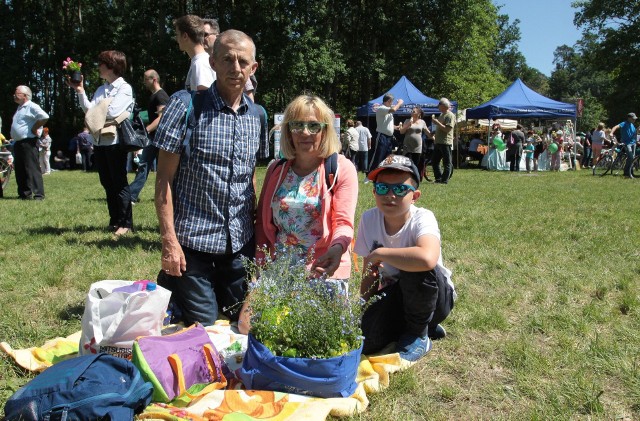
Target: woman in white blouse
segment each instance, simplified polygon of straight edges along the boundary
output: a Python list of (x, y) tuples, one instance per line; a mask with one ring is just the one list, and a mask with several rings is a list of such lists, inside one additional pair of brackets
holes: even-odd
[[(100, 77), (105, 80), (104, 84), (97, 89), (91, 100), (87, 97), (83, 84), (83, 79), (78, 83), (73, 83), (68, 78), (67, 82), (77, 93), (80, 105), (87, 115), (87, 122), (94, 138), (94, 160), (98, 170), (100, 181), (106, 193), (110, 220), (108, 229), (119, 236), (129, 233), (133, 228), (131, 199), (126, 170), (127, 152), (120, 148), (115, 119), (125, 112), (130, 112), (133, 107), (133, 95), (132, 88), (122, 77), (127, 67), (125, 54), (119, 51), (110, 50), (101, 52), (98, 57), (98, 68)], [(92, 127), (88, 120), (97, 121), (106, 116), (106, 122), (103, 129)]]

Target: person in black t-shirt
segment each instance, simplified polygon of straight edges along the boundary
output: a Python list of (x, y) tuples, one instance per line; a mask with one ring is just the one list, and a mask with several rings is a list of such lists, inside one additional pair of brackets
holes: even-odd
[[(149, 122), (147, 129), (150, 139), (154, 138), (156, 128), (160, 120), (162, 110), (169, 101), (169, 95), (160, 87), (160, 78), (157, 72), (152, 69), (148, 69), (144, 74), (144, 85), (152, 94), (149, 101), (148, 110)], [(153, 165), (158, 155), (158, 149), (150, 143), (142, 152), (137, 154), (138, 160), (138, 167), (135, 179), (130, 186), (132, 203), (137, 203), (139, 200), (139, 195), (148, 177), (149, 171)]]

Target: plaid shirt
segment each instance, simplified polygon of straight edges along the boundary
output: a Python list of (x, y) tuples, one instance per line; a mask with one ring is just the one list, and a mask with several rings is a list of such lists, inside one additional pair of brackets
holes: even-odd
[[(204, 99), (200, 118), (192, 133), (190, 141), (190, 156), (182, 154), (180, 164), (173, 185), (174, 211), (174, 223), (178, 241), (183, 246), (207, 253), (222, 254), (227, 252), (227, 241), (230, 240), (230, 250), (235, 253), (254, 236), (254, 213), (255, 193), (252, 181), (260, 139), (260, 121), (258, 108), (244, 96), (236, 113), (220, 97), (215, 83), (208, 89)], [(153, 143), (158, 148), (174, 154), (181, 154), (185, 129), (185, 104), (174, 94), (163, 112)]]

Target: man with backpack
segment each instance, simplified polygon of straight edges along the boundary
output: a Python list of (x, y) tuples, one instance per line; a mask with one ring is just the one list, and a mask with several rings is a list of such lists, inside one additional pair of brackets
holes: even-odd
[[(258, 108), (243, 92), (246, 82), (258, 67), (255, 57), (255, 45), (249, 36), (240, 31), (228, 30), (219, 35), (214, 45), (213, 65), (218, 77), (208, 90), (191, 93), (180, 91), (171, 97), (152, 143), (159, 148), (155, 201), (162, 239), (162, 271), (157, 282), (173, 291), (172, 299), (182, 313), (183, 320), (187, 325), (198, 321), (205, 325), (214, 324), (220, 310), (231, 319), (236, 321), (246, 290), (246, 272), (243, 265), (243, 258), (253, 258), (255, 251), (254, 229), (255, 183), (255, 166), (260, 140), (260, 120)], [(191, 115), (195, 115), (196, 125), (187, 124)], [(192, 98), (191, 102), (183, 100), (185, 96)]]

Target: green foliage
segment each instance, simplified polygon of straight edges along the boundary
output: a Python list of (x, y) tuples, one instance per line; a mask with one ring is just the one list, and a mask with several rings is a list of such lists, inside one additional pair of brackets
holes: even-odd
[(276, 355), (288, 357), (327, 358), (342, 355), (360, 347), (362, 342), (362, 332), (360, 326), (360, 320), (366, 305), (356, 294), (346, 295), (337, 285), (329, 283), (324, 277), (314, 279), (307, 269), (305, 260), (299, 258), (297, 252), (289, 248), (276, 251), (274, 259), (268, 258), (259, 267), (253, 262), (245, 262), (248, 272), (259, 277), (249, 285), (248, 311), (251, 315), (251, 333)]
[[(263, 0), (208, 1), (198, 0), (120, 0), (116, 1), (54, 0), (47, 2), (23, 0), (0, 2), (0, 8), (5, 26), (0, 34), (0, 52), (5, 66), (0, 74), (0, 84), (6, 87), (5, 97), (9, 97), (15, 85), (26, 84), (33, 89), (36, 101), (52, 116), (48, 124), (56, 149), (66, 149), (68, 140), (82, 129), (83, 118), (74, 93), (64, 84), (59, 63), (68, 56), (85, 63), (83, 67), (87, 90), (90, 94), (102, 83), (95, 68), (96, 56), (103, 50), (117, 49), (127, 54), (128, 68), (124, 78), (133, 86), (138, 105), (145, 107), (149, 94), (142, 84), (143, 71), (150, 68), (157, 70), (166, 91), (170, 93), (182, 88), (189, 64), (188, 57), (177, 49), (172, 20), (186, 13), (217, 18), (222, 29), (235, 28), (247, 32), (255, 40), (259, 64), (257, 101), (264, 105), (270, 115), (281, 111), (292, 98), (305, 91), (319, 94), (340, 114), (353, 117), (356, 108), (387, 90), (404, 74), (431, 98), (444, 96), (457, 100), (462, 108), (474, 106), (496, 95), (518, 75), (530, 71), (516, 47), (519, 38), (518, 21), (507, 25), (491, 0), (453, 0), (445, 3), (434, 0), (402, 0), (386, 3), (370, 0), (325, 0), (317, 1)], [(11, 121), (15, 106), (7, 101), (0, 103), (0, 114), (5, 122)]]
[(640, 57), (637, 53), (638, 45), (638, 33), (640, 33), (640, 2), (633, 1), (614, 0), (610, 1), (598, 0), (575, 1), (574, 6), (578, 8), (574, 21), (577, 26), (583, 30), (583, 42), (588, 43), (587, 48), (583, 50), (583, 56), (591, 71), (596, 74), (605, 73), (610, 84), (607, 90), (600, 95), (592, 90), (593, 94), (599, 98), (608, 112), (609, 117), (608, 124), (613, 125), (619, 123), (627, 113), (640, 108), (640, 87), (636, 82), (638, 74), (637, 70), (640, 65)]

